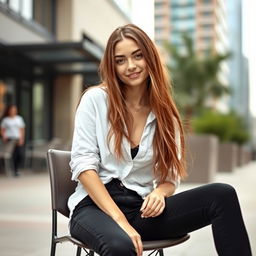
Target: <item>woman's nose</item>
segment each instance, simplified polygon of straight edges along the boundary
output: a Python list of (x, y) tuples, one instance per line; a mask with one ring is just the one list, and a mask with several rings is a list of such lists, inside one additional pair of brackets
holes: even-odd
[(136, 67), (136, 65), (134, 61), (130, 59), (129, 61), (128, 59), (128, 70), (130, 71), (135, 69)]

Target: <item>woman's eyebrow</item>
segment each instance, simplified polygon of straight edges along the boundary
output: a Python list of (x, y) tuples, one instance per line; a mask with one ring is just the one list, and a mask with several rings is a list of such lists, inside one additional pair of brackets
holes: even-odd
[[(132, 55), (136, 54), (138, 52), (142, 50), (138, 49), (134, 51), (130, 54)], [(114, 57), (116, 58), (117, 57), (125, 57), (125, 55), (115, 55)]]

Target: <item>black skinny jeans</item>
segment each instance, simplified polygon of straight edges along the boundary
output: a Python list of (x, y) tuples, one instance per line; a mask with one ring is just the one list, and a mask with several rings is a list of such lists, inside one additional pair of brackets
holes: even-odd
[[(141, 236), (142, 240), (149, 240), (166, 239), (174, 237), (178, 237), (211, 224), (216, 248), (218, 255), (225, 256), (252, 256), (248, 237), (241, 213), (240, 207), (236, 193), (232, 186), (225, 184), (217, 183), (201, 186), (197, 188), (176, 194), (166, 199), (166, 206), (164, 211), (160, 216), (152, 218), (141, 218), (140, 209), (143, 200), (136, 192), (125, 188), (119, 180), (115, 179), (106, 185), (110, 194), (116, 203), (126, 216), (129, 222), (137, 231)], [(70, 232), (76, 238), (89, 245), (96, 252), (102, 256), (127, 256), (136, 255), (132, 241), (113, 219), (99, 209), (88, 195), (78, 204), (74, 211), (71, 221)]]

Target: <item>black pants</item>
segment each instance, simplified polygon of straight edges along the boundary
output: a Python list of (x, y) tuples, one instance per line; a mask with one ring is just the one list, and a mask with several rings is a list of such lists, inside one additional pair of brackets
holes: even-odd
[(24, 150), (23, 146), (19, 146), (18, 144), (18, 140), (16, 139), (8, 139), (8, 141), (12, 141), (16, 144), (15, 145), (12, 155), (13, 169), (14, 175), (17, 175), (18, 173), (18, 169), (20, 166), (23, 158), (23, 154)]
[[(218, 255), (227, 256), (252, 256), (248, 237), (242, 217), (237, 195), (233, 187), (229, 185), (218, 183), (206, 185), (180, 193), (174, 195), (166, 199), (166, 207), (164, 211), (160, 216), (153, 218), (141, 218), (139, 210), (143, 201), (137, 193), (124, 187), (118, 180), (115, 179), (106, 185), (109, 193), (126, 216), (129, 222), (137, 231), (141, 236), (142, 240), (149, 240), (166, 239), (183, 235), (211, 224), (216, 248)], [(129, 237), (112, 218), (100, 210), (88, 196), (77, 205), (71, 220), (70, 233), (76, 238), (87, 244), (101, 256), (121, 256), (136, 255), (132, 241)]]

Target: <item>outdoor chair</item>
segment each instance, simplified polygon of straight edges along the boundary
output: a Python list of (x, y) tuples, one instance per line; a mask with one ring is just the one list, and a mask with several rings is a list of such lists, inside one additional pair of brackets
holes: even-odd
[(0, 143), (0, 159), (3, 159), (3, 164), (6, 175), (11, 175), (12, 171), (13, 167), (14, 169), (13, 163), (12, 156), (15, 146), (16, 142), (14, 141), (10, 141), (6, 143)]
[[(87, 245), (79, 241), (68, 234), (64, 236), (58, 236), (57, 227), (58, 229), (58, 222), (57, 218), (59, 213), (69, 218), (69, 210), (67, 204), (68, 198), (74, 191), (77, 183), (71, 180), (71, 173), (69, 165), (71, 155), (69, 151), (64, 151), (53, 149), (49, 149), (47, 155), (47, 160), (50, 176), (51, 191), (52, 209), (52, 229), (51, 252), (50, 256), (54, 256), (56, 251), (56, 244), (64, 242), (71, 242), (77, 246), (76, 256), (81, 256), (81, 249), (84, 249), (87, 256), (93, 256), (94, 254), (93, 250)], [(165, 240), (147, 241), (143, 241), (143, 251), (153, 251), (149, 255), (153, 254), (163, 256), (163, 248), (170, 247), (181, 243), (189, 239), (189, 234), (181, 237), (172, 239)]]
[(61, 138), (53, 137), (52, 139), (48, 141), (42, 140), (37, 140), (27, 143), (25, 153), (25, 167), (35, 169), (36, 167), (40, 167), (43, 163), (44, 168), (46, 164), (46, 154), (49, 148), (50, 149), (57, 149), (61, 148), (62, 142)]

